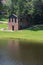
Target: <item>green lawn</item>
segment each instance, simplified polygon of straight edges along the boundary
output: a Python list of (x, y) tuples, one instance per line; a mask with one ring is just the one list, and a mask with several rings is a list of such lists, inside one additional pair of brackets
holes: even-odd
[(30, 30), (21, 30), (20, 31), (10, 32), (6, 31), (6, 32), (4, 31), (0, 31), (0, 39), (21, 39), (28, 40), (32, 42), (34, 41), (35, 42), (39, 42), (43, 43), (43, 30), (34, 31)]
[(0, 28), (4, 28), (8, 27), (7, 24), (0, 24)]

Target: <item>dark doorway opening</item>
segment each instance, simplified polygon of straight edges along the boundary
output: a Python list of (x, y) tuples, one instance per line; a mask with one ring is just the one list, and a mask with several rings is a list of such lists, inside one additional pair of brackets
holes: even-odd
[(12, 26), (12, 30), (14, 31), (14, 26)]

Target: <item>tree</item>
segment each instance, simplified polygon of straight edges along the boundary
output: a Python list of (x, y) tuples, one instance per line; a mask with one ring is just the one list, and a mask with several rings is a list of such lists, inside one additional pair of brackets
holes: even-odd
[(0, 0), (0, 16), (2, 13), (3, 7), (2, 0)]
[[(24, 18), (22, 17), (29, 18), (26, 16), (31, 15), (32, 16), (31, 23), (35, 23), (37, 22), (41, 23), (39, 22), (43, 21), (43, 0), (3, 0), (3, 2), (2, 4), (2, 0), (0, 0), (0, 11), (1, 13), (3, 9), (6, 13), (7, 12), (8, 15), (15, 13), (20, 19), (20, 17)], [(39, 21), (37, 20), (40, 19)], [(39, 18), (38, 19), (38, 17), (39, 17)], [(37, 19), (36, 20), (36, 18), (37, 18)]]
[(32, 1), (33, 3), (33, 8), (34, 12), (33, 13), (33, 17), (34, 23), (38, 24), (37, 23), (39, 24), (39, 23), (43, 22), (43, 18), (42, 20), (43, 16), (43, 0), (34, 0)]

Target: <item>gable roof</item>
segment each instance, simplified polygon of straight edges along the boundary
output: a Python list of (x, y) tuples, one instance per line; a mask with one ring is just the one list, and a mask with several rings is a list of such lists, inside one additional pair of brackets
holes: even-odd
[(16, 18), (18, 17), (14, 14), (13, 14), (8, 17), (9, 18)]

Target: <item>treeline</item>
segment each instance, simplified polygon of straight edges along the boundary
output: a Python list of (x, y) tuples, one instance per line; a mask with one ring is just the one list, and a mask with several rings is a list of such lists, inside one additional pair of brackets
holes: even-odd
[(13, 14), (13, 13), (17, 15), (19, 19), (25, 18), (28, 22), (28, 16), (30, 19), (31, 24), (43, 24), (43, 0), (2, 0), (4, 1), (0, 0), (0, 15), (4, 15), (2, 16), (7, 15)]

